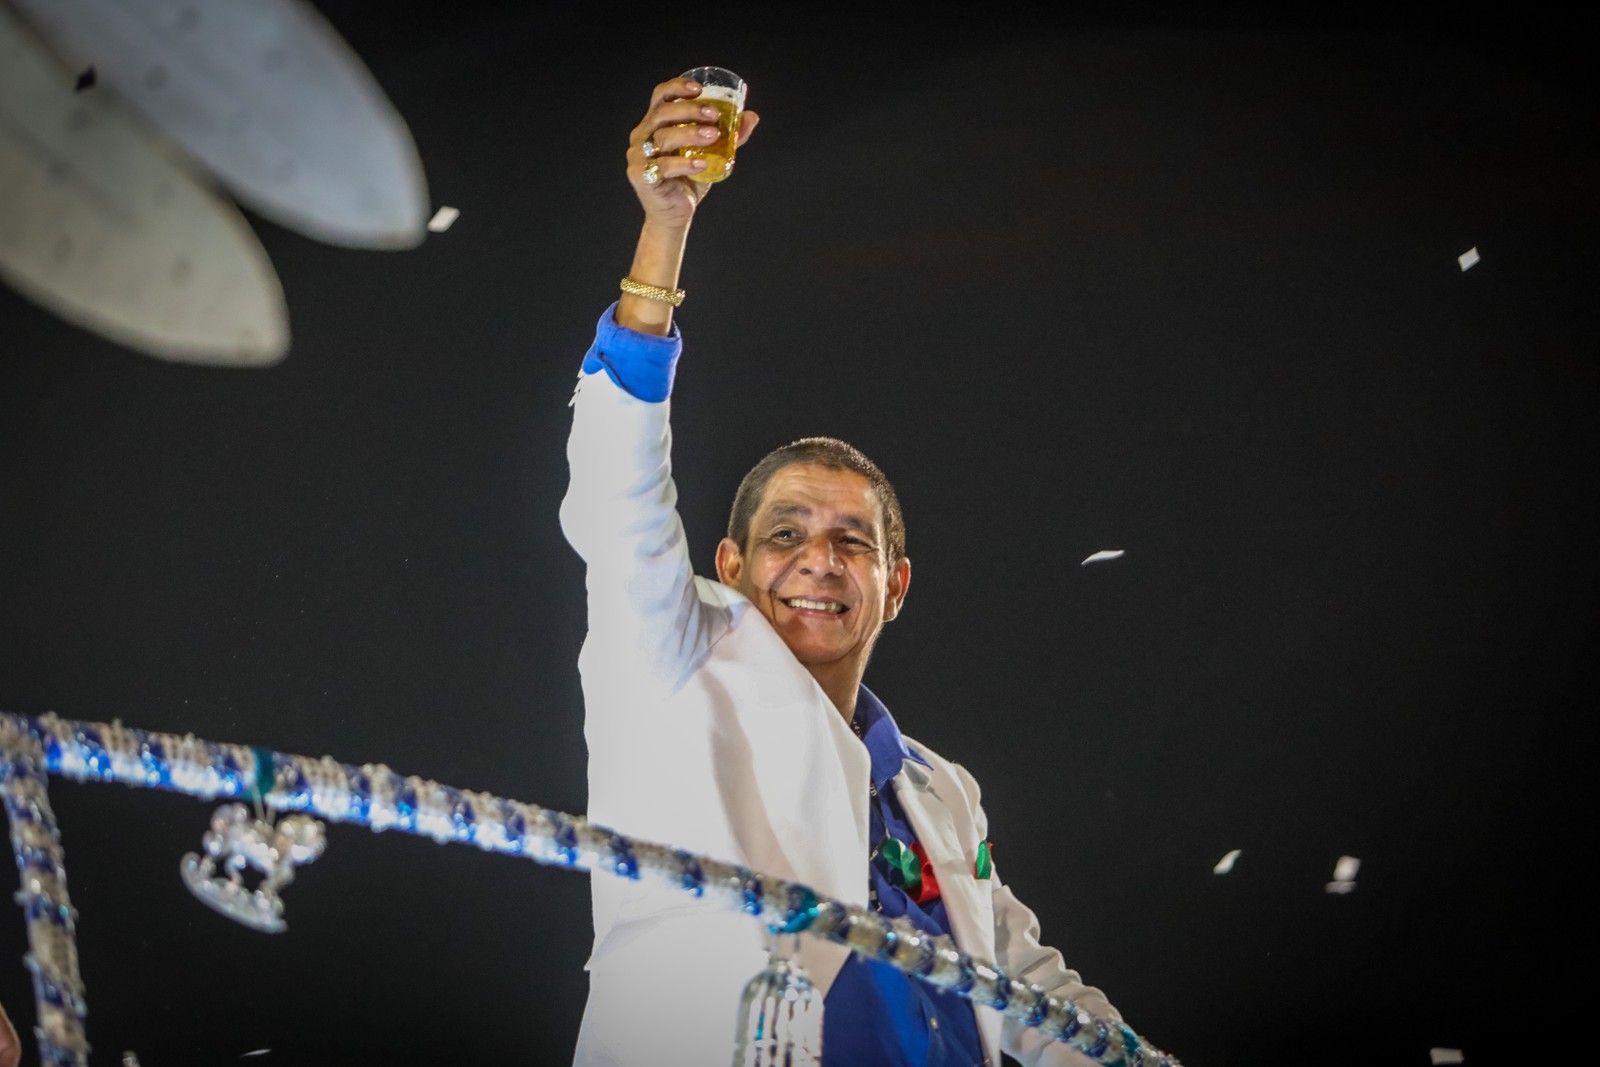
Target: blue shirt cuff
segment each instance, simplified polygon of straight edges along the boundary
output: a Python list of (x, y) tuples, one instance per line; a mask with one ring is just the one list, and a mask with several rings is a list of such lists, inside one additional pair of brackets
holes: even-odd
[(598, 323), (595, 341), (584, 358), (581, 370), (587, 374), (605, 372), (618, 387), (640, 400), (656, 403), (666, 400), (671, 393), (676, 363), (682, 351), (682, 339), (675, 322), (668, 336), (649, 335), (620, 326), (615, 319), (617, 304), (613, 303), (602, 315)]

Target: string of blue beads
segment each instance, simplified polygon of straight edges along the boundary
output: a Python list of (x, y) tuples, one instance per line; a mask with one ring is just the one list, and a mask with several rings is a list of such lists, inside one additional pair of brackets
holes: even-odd
[[(887, 921), (868, 909), (817, 896), (811, 889), (706, 857), (631, 838), (578, 817), (503, 798), (400, 775), (381, 764), (360, 766), (123, 727), (120, 723), (81, 723), (47, 715), (33, 718), (0, 712), (0, 747), (9, 752), (36, 745), (48, 774), (181, 792), (198, 797), (256, 797), (271, 811), (307, 811), (327, 820), (362, 825), (379, 832), (392, 829), (579, 870), (598, 870), (634, 880), (648, 877), (756, 918), (781, 934), (807, 931), (994, 1009), (1110, 1067), (1181, 1067), (1178, 1061), (1147, 1044), (1120, 1023), (1116, 1027), (960, 951), (949, 937), (923, 934), (901, 918)], [(26, 914), (45, 906), (28, 903)]]

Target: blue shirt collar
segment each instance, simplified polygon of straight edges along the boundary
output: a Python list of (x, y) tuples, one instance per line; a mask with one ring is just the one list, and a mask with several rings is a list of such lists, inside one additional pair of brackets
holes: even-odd
[(909, 759), (931, 768), (929, 762), (908, 748), (897, 725), (884, 704), (863, 683), (858, 690), (855, 717), (861, 728), (860, 735), (869, 753), (872, 783), (881, 791), (894, 776), (900, 772), (904, 760)]

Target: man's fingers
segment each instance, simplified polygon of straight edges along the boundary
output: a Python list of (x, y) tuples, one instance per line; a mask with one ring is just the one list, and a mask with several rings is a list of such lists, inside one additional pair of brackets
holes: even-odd
[(674, 102), (652, 109), (635, 129), (634, 135), (635, 141), (641, 141), (664, 128), (689, 123), (703, 123), (716, 124), (717, 114), (714, 109), (691, 100)]
[(688, 159), (677, 156), (664, 156), (648, 161), (640, 161), (629, 166), (629, 177), (642, 184), (645, 167), (653, 162), (657, 167), (662, 182), (675, 178), (686, 178), (691, 175), (700, 173), (707, 167), (703, 159)]
[(699, 83), (682, 77), (669, 80), (656, 86), (651, 101), (651, 108), (676, 100), (698, 96), (701, 90)]
[[(719, 112), (698, 100), (702, 86), (686, 78), (677, 78), (662, 83), (655, 88), (650, 109), (631, 133), (628, 154), (628, 176), (649, 211), (656, 205), (672, 201), (686, 190), (693, 193), (697, 203), (710, 188), (704, 183), (682, 181), (707, 170), (706, 160), (684, 158), (680, 153), (687, 148), (704, 147), (713, 144), (719, 136)], [(755, 112), (746, 110), (741, 117), (737, 145), (748, 142), (761, 118)], [(647, 166), (652, 168), (657, 181), (653, 185), (644, 181)], [(645, 157), (643, 146), (647, 140), (653, 144), (652, 157)]]
[[(689, 126), (672, 126), (657, 130), (651, 138), (659, 154), (674, 153), (686, 147), (706, 146), (712, 144), (720, 133), (715, 125), (696, 125)], [(642, 156), (642, 149), (638, 154)]]
[[(677, 152), (683, 148), (713, 143), (719, 133), (715, 120), (715, 113), (707, 114), (691, 102), (675, 104), (649, 116), (635, 131), (631, 148), (638, 149), (646, 139), (653, 141), (659, 153)], [(742, 113), (737, 145), (741, 146), (747, 142), (761, 118), (756, 112), (748, 110)]]
[(759, 114), (750, 110), (746, 110), (741, 114), (739, 134), (736, 147), (742, 147), (750, 137), (760, 120)]
[(0, 1067), (18, 1067), (21, 1059), (21, 1047), (14, 1029), (2, 1005), (0, 1005)]

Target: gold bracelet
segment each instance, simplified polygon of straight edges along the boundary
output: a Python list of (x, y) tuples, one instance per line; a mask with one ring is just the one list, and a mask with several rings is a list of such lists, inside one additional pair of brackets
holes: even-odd
[(622, 292), (659, 302), (668, 303), (675, 307), (681, 306), (686, 294), (683, 289), (670, 289), (638, 282), (626, 277), (619, 283)]

